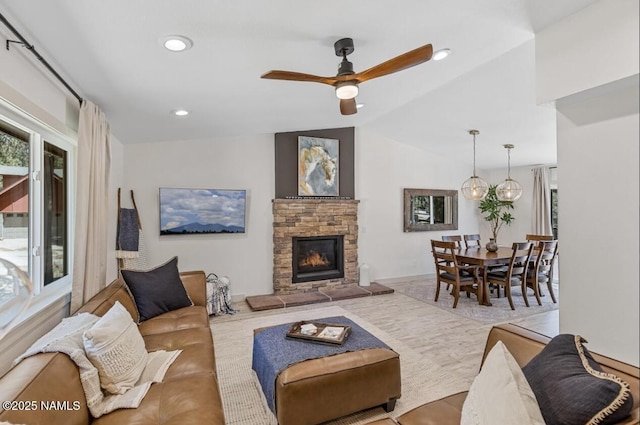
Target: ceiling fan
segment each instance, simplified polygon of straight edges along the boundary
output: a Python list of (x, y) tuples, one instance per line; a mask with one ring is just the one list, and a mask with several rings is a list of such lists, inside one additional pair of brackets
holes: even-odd
[(342, 115), (349, 115), (357, 113), (357, 108), (355, 98), (358, 93), (358, 85), (366, 81), (403, 70), (428, 61), (431, 59), (433, 52), (432, 45), (428, 44), (410, 51), (358, 73), (354, 72), (352, 63), (346, 57), (355, 50), (352, 38), (343, 38), (334, 43), (335, 54), (343, 58), (339, 66), (337, 75), (333, 77), (324, 77), (296, 72), (277, 70), (271, 70), (262, 75), (261, 78), (270, 79), (323, 83), (335, 87), (337, 97), (340, 99), (340, 110)]

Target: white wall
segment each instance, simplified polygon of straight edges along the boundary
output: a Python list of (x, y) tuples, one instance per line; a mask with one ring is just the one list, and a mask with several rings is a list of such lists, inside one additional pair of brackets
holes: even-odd
[[(233, 296), (267, 294), (273, 292), (272, 277), (272, 201), (274, 194), (274, 136), (272, 134), (236, 139), (165, 142), (124, 146), (124, 178), (126, 190), (133, 189), (141, 215), (144, 233), (152, 264), (158, 264), (178, 254), (180, 270), (199, 269), (231, 277)], [(439, 239), (443, 233), (478, 233), (478, 219), (475, 203), (459, 198), (459, 231), (403, 233), (403, 188), (458, 189), (470, 172), (452, 161), (356, 128), (356, 197), (359, 201), (359, 261), (370, 265), (372, 278), (388, 278), (433, 273), (433, 262), (428, 250), (429, 238)], [(241, 235), (158, 236), (158, 187), (228, 188), (248, 190), (247, 232)]]
[(638, 74), (640, 63), (640, 41), (638, 35), (638, 25), (640, 13), (640, 2), (636, 0), (602, 0), (595, 3), (536, 34), (536, 71), (538, 103), (544, 103), (558, 99), (634, 75)]
[[(106, 276), (107, 284), (117, 278), (118, 274), (118, 264), (115, 258), (115, 254), (117, 227), (117, 189), (123, 186), (124, 169), (123, 156), (123, 144), (116, 138), (111, 136), (111, 164), (109, 186), (109, 197), (108, 232), (107, 265)], [(123, 198), (129, 199), (128, 193), (123, 193)]]
[[(124, 178), (123, 197), (126, 201), (123, 206), (130, 207), (128, 191), (133, 188), (140, 215), (151, 265), (159, 264), (175, 255), (179, 257), (179, 270), (202, 270), (228, 276), (231, 280), (231, 291), (235, 296), (273, 293), (272, 279), (273, 269), (272, 200), (274, 196), (274, 135), (270, 134), (236, 139), (183, 141), (124, 145)], [(247, 189), (246, 233), (229, 235), (187, 235), (159, 236), (159, 216), (158, 191), (160, 187), (222, 189)]]
[(639, 361), (639, 280), (638, 276), (639, 242), (639, 153), (638, 145), (640, 120), (637, 112), (633, 115), (603, 121), (576, 125), (563, 116), (559, 115), (558, 151), (559, 221), (562, 237), (562, 263), (560, 269), (560, 295), (562, 306), (560, 313), (560, 331), (583, 335), (589, 342), (589, 348), (636, 365)]
[(458, 201), (458, 230), (438, 232), (403, 232), (403, 188), (458, 190), (464, 180), (468, 178), (471, 170), (457, 162), (381, 136), (359, 127), (356, 131), (356, 196), (359, 200), (359, 262), (370, 264), (372, 279), (390, 278), (434, 273), (433, 257), (430, 252), (430, 239), (440, 239), (443, 234), (479, 233), (477, 203), (467, 200), (459, 194)]
[(537, 43), (539, 99), (558, 100), (558, 183), (562, 262), (559, 269), (561, 307), (560, 312), (560, 332), (579, 334), (589, 340), (589, 349), (638, 365), (640, 353), (638, 257), (639, 253), (639, 189), (638, 38), (639, 28), (637, 0), (603, 0), (538, 34)]
[[(36, 59), (33, 55), (19, 45), (13, 44), (9, 51), (4, 48), (7, 38), (12, 40), (16, 38), (4, 26), (0, 24), (0, 43), (2, 47), (0, 73), (0, 94), (2, 98), (66, 135), (73, 135), (77, 129), (79, 106), (77, 99), (67, 92)], [(11, 34), (8, 38), (7, 33)]]

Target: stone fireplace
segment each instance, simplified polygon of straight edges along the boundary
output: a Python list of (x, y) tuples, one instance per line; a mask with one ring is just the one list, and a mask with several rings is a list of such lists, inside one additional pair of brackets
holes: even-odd
[(317, 291), (321, 288), (330, 288), (342, 285), (356, 285), (358, 281), (357, 246), (358, 233), (357, 216), (357, 208), (359, 201), (350, 199), (273, 199), (273, 225), (274, 259), (273, 278), (275, 295), (281, 295)]

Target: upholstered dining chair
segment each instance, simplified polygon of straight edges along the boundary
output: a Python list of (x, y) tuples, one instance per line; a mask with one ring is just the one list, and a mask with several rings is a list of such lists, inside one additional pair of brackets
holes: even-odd
[(525, 239), (529, 242), (547, 241), (554, 240), (554, 236), (552, 235), (543, 235), (531, 234), (527, 234)]
[(471, 248), (481, 248), (480, 235), (478, 234), (468, 234), (463, 236), (466, 248), (468, 249)]
[(487, 275), (488, 284), (495, 285), (499, 295), (500, 287), (504, 287), (505, 294), (508, 299), (511, 309), (515, 310), (511, 294), (511, 286), (520, 285), (525, 290), (527, 271), (533, 248), (533, 244), (529, 242), (516, 243), (512, 243), (512, 254), (506, 271), (498, 271), (494, 272), (490, 271)]
[(456, 246), (457, 249), (462, 249), (463, 247), (463, 240), (461, 235), (443, 235), (442, 237), (442, 241), (450, 242), (454, 242)]
[(553, 269), (554, 261), (557, 255), (558, 243), (557, 239), (550, 241), (540, 241), (534, 250), (535, 260), (530, 264), (530, 268), (527, 273), (526, 283), (523, 287), (523, 295), (527, 308), (529, 305), (527, 294), (527, 288), (531, 288), (538, 303), (538, 305), (542, 305), (540, 289), (540, 285), (546, 283), (547, 287), (552, 299), (553, 303), (557, 303), (552, 285), (553, 275)]
[[(453, 293), (454, 299), (453, 308), (457, 307), (460, 291), (466, 291), (468, 296), (471, 293), (477, 294), (478, 285), (480, 284), (477, 267), (471, 266), (459, 265), (456, 258), (455, 252), (457, 248), (455, 242), (451, 241), (443, 241), (431, 240), (432, 251), (434, 259), (436, 272), (436, 289), (435, 302), (437, 302), (439, 297), (441, 283), (446, 283), (448, 289), (449, 285), (453, 286)], [(460, 273), (464, 270), (469, 273)]]

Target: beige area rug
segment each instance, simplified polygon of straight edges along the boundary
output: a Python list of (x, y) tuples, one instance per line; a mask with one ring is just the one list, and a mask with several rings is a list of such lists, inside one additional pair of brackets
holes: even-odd
[(375, 420), (390, 417), (396, 417), (426, 402), (438, 399), (444, 396), (469, 389), (464, 379), (450, 373), (425, 356), (419, 354), (389, 334), (363, 319), (337, 306), (331, 306), (301, 311), (284, 312), (280, 314), (227, 321), (217, 323), (213, 319), (211, 326), (215, 343), (216, 359), (220, 386), (226, 421), (230, 425), (277, 425), (277, 421), (267, 406), (260, 386), (251, 368), (253, 329), (261, 327), (293, 322), (341, 315), (349, 318), (386, 343), (400, 355), (401, 364), (402, 396), (398, 401), (393, 412), (387, 413), (380, 407), (371, 409), (330, 422), (333, 425), (360, 425)]
[(396, 291), (415, 299), (440, 308), (469, 319), (485, 324), (495, 324), (504, 322), (558, 309), (560, 300), (557, 284), (554, 284), (554, 293), (558, 303), (553, 303), (545, 285), (543, 292), (545, 296), (541, 298), (542, 306), (538, 305), (532, 292), (528, 292), (529, 308), (525, 304), (520, 287), (512, 287), (511, 292), (515, 310), (511, 310), (508, 300), (501, 289), (501, 297), (497, 298), (496, 292), (490, 294), (490, 299), (492, 306), (479, 305), (476, 296), (472, 294), (468, 299), (465, 292), (461, 294), (456, 308), (452, 309), (454, 298), (446, 289), (446, 285), (442, 283), (438, 302), (434, 302), (436, 287), (436, 279), (420, 279), (412, 282), (408, 285), (396, 289)]

